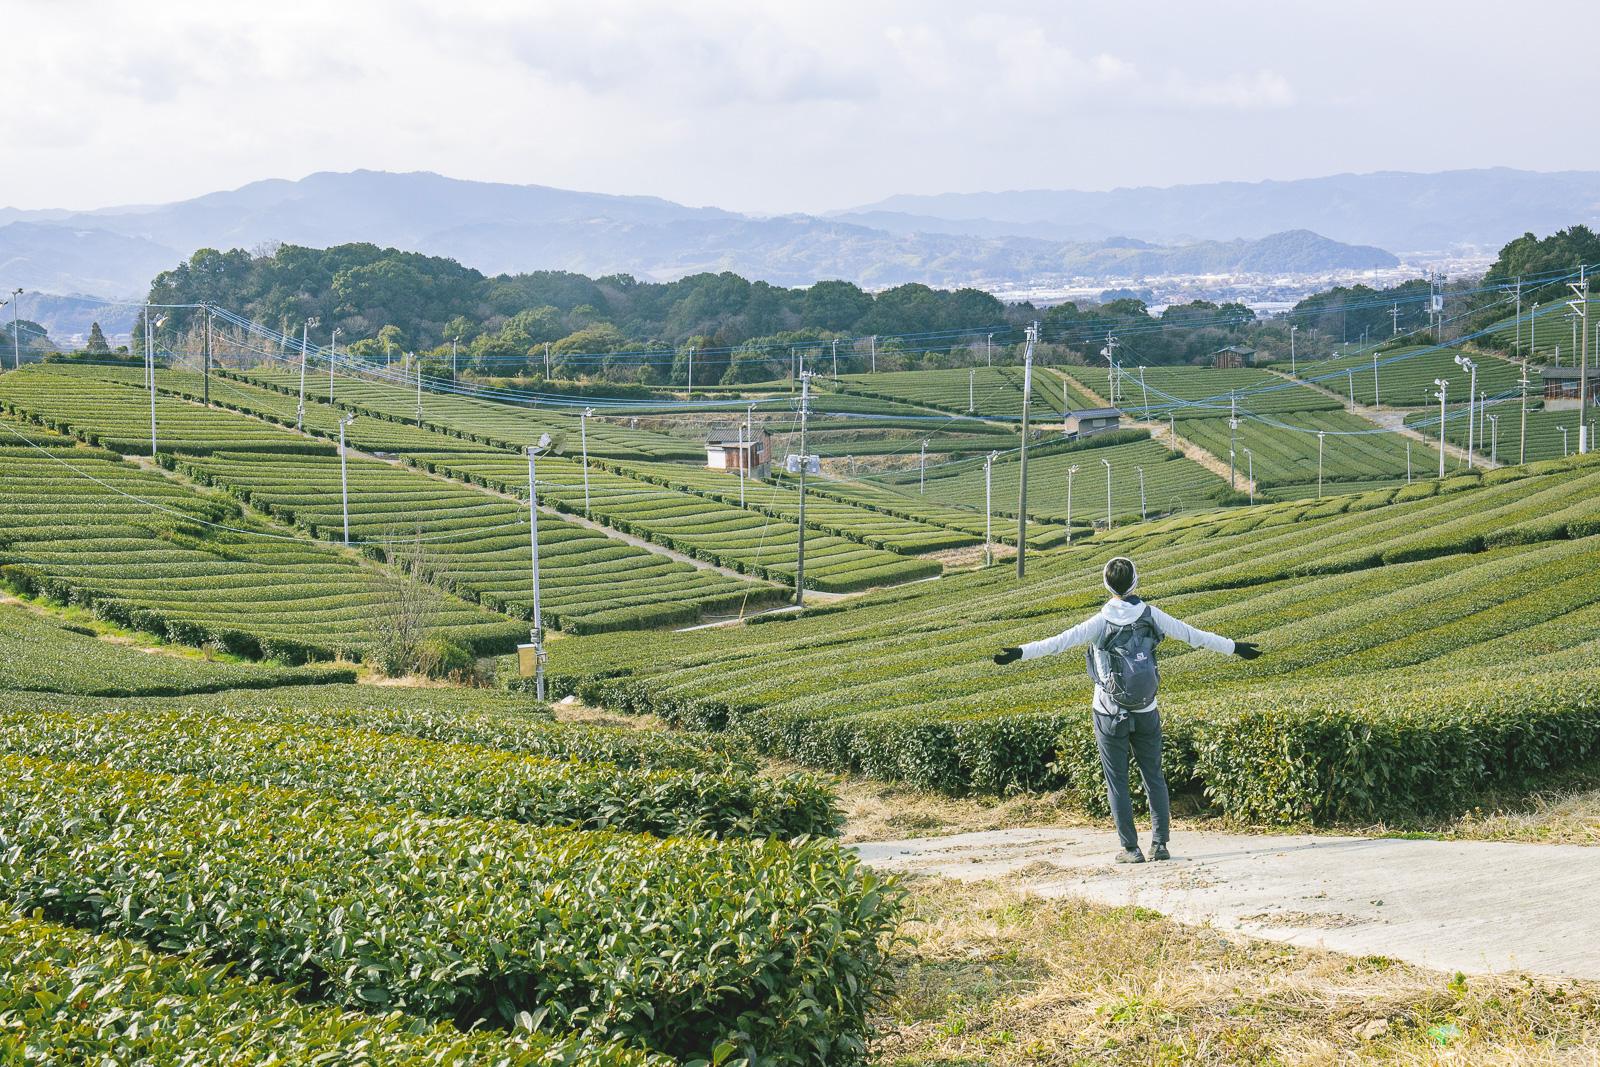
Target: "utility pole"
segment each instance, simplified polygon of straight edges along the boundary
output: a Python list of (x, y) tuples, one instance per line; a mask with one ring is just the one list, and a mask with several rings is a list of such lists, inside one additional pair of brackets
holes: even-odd
[(921, 443), (919, 465), (919, 495), (925, 494), (925, 477), (926, 459), (928, 440), (924, 439)]
[(832, 377), (836, 382), (838, 378), (838, 366), (837, 361), (838, 343), (838, 339), (833, 339), (832, 344)]
[(1236, 393), (1230, 389), (1230, 416), (1229, 420), (1230, 438), (1229, 458), (1230, 468), (1230, 491), (1236, 491), (1236, 433), (1238, 425), (1236, 398)]
[(997, 450), (991, 452), (985, 459), (984, 467), (985, 487), (985, 539), (984, 558), (986, 566), (993, 564), (992, 539), (992, 470), (994, 461), (998, 454)]
[(1318, 440), (1318, 500), (1322, 499), (1323, 493), (1324, 444), (1326, 432), (1319, 430), (1317, 434)]
[(1437, 273), (1433, 271), (1430, 275), (1430, 290), (1431, 294), (1430, 307), (1433, 320), (1435, 345), (1441, 342), (1442, 336), (1443, 301), (1442, 290)]
[[(20, 297), (24, 292), (23, 288), (19, 287), (12, 291), (10, 302), (13, 308), (13, 338), (14, 358), (13, 369), (20, 369)], [(147, 319), (149, 309), (147, 305), (146, 312)]]
[(1077, 464), (1069, 466), (1067, 473), (1067, 498), (1066, 502), (1067, 546), (1071, 547), (1073, 534), (1072, 519), (1072, 507), (1073, 481), (1080, 468)]
[(343, 525), (343, 545), (348, 548), (350, 544), (350, 530), (348, 492), (346, 434), (346, 428), (355, 421), (356, 415), (352, 413), (340, 414), (338, 422), (339, 428), (339, 447)]
[[(747, 417), (741, 429), (741, 458), (740, 503), (742, 508), (745, 504), (745, 487), (747, 473), (752, 455), (758, 449), (753, 437), (752, 425), (754, 404), (747, 404)], [(751, 452), (745, 452), (744, 445), (748, 440)]]
[(1253, 458), (1252, 449), (1246, 448), (1243, 450), (1247, 458), (1247, 476), (1249, 495), (1249, 502), (1253, 506), (1255, 502), (1254, 497)]
[(986, 365), (992, 369), (992, 349), (993, 333), (988, 333), (986, 339)]
[(974, 412), (975, 408), (975, 395), (974, 391), (975, 375), (975, 368), (969, 368), (969, 401), (968, 414)]
[(1558, 428), (1562, 435), (1563, 443), (1563, 457), (1565, 458), (1570, 455), (1568, 432), (1568, 427), (1563, 426)]
[(809, 409), (809, 391), (810, 373), (802, 370), (800, 374), (801, 393), (799, 414), (800, 418), (800, 443), (798, 523), (797, 532), (797, 561), (795, 599), (796, 605), (803, 607), (805, 547), (806, 540), (805, 507), (806, 474), (809, 461), (807, 450), (807, 432)]
[(334, 402), (334, 383), (335, 365), (337, 357), (337, 335), (340, 331), (338, 327), (334, 327), (331, 332), (329, 370), (329, 402), (331, 406)]
[(1514, 324), (1515, 329), (1514, 338), (1514, 351), (1520, 356), (1521, 342), (1521, 310), (1522, 280), (1520, 276), (1516, 280), (1515, 293), (1515, 309)]
[(415, 373), (416, 395), (416, 420), (418, 428), (422, 428), (423, 416), (422, 389), (422, 376), (420, 362), (413, 353), (408, 352), (407, 357), (411, 362)]
[(1521, 408), (1520, 417), (1519, 464), (1526, 464), (1527, 416), (1527, 394), (1530, 383), (1526, 359), (1523, 360), (1520, 382), (1520, 402)]
[(550, 434), (541, 434), (540, 444), (527, 446), (528, 468), (530, 537), (532, 582), (532, 616), (531, 636), (535, 652), (536, 699), (542, 703), (545, 699), (545, 680), (544, 671), (545, 659), (540, 591), (540, 582), (536, 461), (537, 455), (549, 448), (551, 441)]
[(688, 349), (687, 360), (687, 398), (692, 400), (693, 392), (693, 363), (695, 348), (692, 344)]
[(1477, 363), (1462, 355), (1458, 355), (1453, 358), (1456, 364), (1469, 372), (1467, 436), (1467, 465), (1470, 470), (1474, 465), (1474, 447), (1476, 380)]
[(872, 335), (869, 339), (870, 361), (871, 372), (876, 374), (876, 335)]
[(1106, 470), (1106, 528), (1109, 533), (1113, 527), (1112, 480), (1112, 467), (1109, 461), (1102, 457), (1101, 461)]
[(1139, 367), (1139, 378), (1143, 397), (1144, 415), (1144, 420), (1148, 421), (1150, 414), (1150, 408), (1148, 398), (1148, 391), (1145, 378), (1145, 367), (1142, 363)]
[(1499, 414), (1492, 414), (1487, 416), (1491, 429), (1491, 453), (1490, 458), (1491, 464), (1497, 463), (1498, 429)]
[(544, 358), (545, 378), (546, 382), (550, 381), (552, 372), (551, 363), (551, 342), (546, 341), (544, 345)]
[(1138, 466), (1136, 469), (1138, 475), (1140, 488), (1140, 501), (1141, 521), (1145, 521), (1147, 517), (1146, 505), (1144, 472), (1142, 466)]
[(296, 430), (303, 430), (305, 410), (305, 393), (308, 350), (308, 334), (310, 326), (319, 325), (320, 320), (316, 318), (306, 319), (303, 325), (299, 382), (299, 397), (297, 407), (297, 419)]
[(1398, 336), (1398, 315), (1399, 311), (1397, 302), (1391, 307), (1392, 327), (1392, 337)]
[(1445, 465), (1446, 407), (1447, 403), (1448, 379), (1435, 379), (1435, 384), (1437, 388), (1436, 396), (1440, 403), (1440, 425), (1439, 470), (1438, 477), (1442, 480), (1445, 475)]
[(1115, 351), (1118, 341), (1109, 331), (1106, 337), (1106, 344), (1101, 353), (1108, 361), (1108, 385), (1109, 401), (1114, 407), (1117, 402), (1118, 386), (1117, 366), (1115, 360)]
[(1588, 412), (1589, 400), (1588, 390), (1589, 304), (1589, 281), (1584, 267), (1580, 266), (1580, 283), (1568, 283), (1579, 299), (1569, 304), (1582, 315), (1582, 345), (1579, 355), (1579, 394), (1578, 449), (1580, 454), (1587, 453), (1591, 448)]
[(584, 512), (586, 519), (590, 517), (590, 490), (589, 469), (587, 461), (586, 430), (587, 419), (594, 415), (594, 408), (586, 407), (580, 414), (580, 434), (585, 507)]
[(156, 369), (154, 344), (155, 330), (149, 315), (150, 308), (147, 304), (145, 318), (145, 343), (147, 366), (147, 377), (149, 390), (150, 424), (150, 458), (155, 459), (157, 455), (157, 422), (155, 373)]
[(1355, 402), (1353, 380), (1353, 367), (1349, 367), (1347, 371), (1349, 398), (1352, 412), (1355, 407)]
[(459, 336), (451, 338), (452, 348), (451, 362), (452, 376), (452, 386), (458, 385), (458, 346)]
[(1379, 364), (1377, 352), (1373, 352), (1374, 398), (1374, 407), (1377, 408), (1381, 407), (1381, 399), (1379, 373)]
[(1019, 491), (1017, 549), (1017, 576), (1019, 580), (1025, 577), (1027, 522), (1027, 468), (1031, 383), (1034, 348), (1039, 332), (1039, 325), (1036, 320), (1027, 330), (1024, 358), (1024, 372), (1020, 452), (1019, 457)]
[(209, 385), (212, 349), (211, 322), (211, 314), (209, 305), (203, 302), (201, 308), (204, 319), (203, 382), (203, 403), (209, 407)]
[(1291, 376), (1297, 376), (1295, 348), (1295, 340), (1298, 329), (1298, 325), (1290, 325), (1290, 331), (1291, 353)]

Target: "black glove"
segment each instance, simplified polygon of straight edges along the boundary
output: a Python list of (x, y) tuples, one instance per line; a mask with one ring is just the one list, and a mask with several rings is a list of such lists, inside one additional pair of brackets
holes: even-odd
[(1255, 643), (1247, 641), (1235, 641), (1234, 655), (1246, 660), (1254, 660), (1262, 654), (1260, 649)]
[(993, 662), (997, 665), (1005, 665), (1019, 660), (1022, 656), (1022, 652), (1021, 648), (1015, 647), (1006, 647), (993, 656)]

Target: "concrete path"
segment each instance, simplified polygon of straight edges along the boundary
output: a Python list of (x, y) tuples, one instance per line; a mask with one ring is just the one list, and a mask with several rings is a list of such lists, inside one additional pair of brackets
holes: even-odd
[(1482, 842), (1184, 833), (1172, 841), (1173, 862), (1125, 866), (1111, 863), (1116, 841), (1110, 832), (1079, 829), (1013, 829), (916, 840), (866, 843), (855, 847), (868, 864), (885, 870), (977, 880), (1017, 875), (1026, 890), (1044, 896), (1077, 895), (1111, 905), (1138, 904), (1180, 920), (1295, 944), (1319, 946), (1355, 955), (1382, 955), (1449, 971), (1477, 972), (1520, 971), (1600, 980), (1600, 909), (1595, 902), (1600, 880), (1600, 847)]

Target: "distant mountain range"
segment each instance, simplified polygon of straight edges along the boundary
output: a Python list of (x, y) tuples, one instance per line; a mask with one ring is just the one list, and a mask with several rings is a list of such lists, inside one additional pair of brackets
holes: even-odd
[(84, 212), (0, 210), (0, 281), (32, 290), (123, 298), (144, 292), (153, 273), (177, 264), (198, 247), (256, 247), (274, 241), (322, 247), (357, 240), (449, 257), (490, 274), (557, 268), (593, 275), (624, 273), (659, 281), (701, 271), (728, 271), (782, 285), (805, 285), (822, 278), (845, 278), (873, 288), (915, 281), (941, 286), (1005, 284), (1045, 277), (1109, 278), (1196, 271), (1307, 271), (1392, 266), (1395, 258), (1378, 247), (1352, 247), (1305, 232), (1259, 235), (1265, 239), (1204, 241), (1163, 248), (1147, 241), (1058, 239), (1025, 232), (961, 232), (953, 225), (882, 226), (845, 219), (797, 215), (762, 218), (657, 199), (458, 180), (429, 173), (317, 173), (299, 181), (269, 180), (172, 204), (123, 207)]
[(318, 173), (297, 181), (272, 179), (179, 202), (85, 211), (0, 209), (0, 283), (38, 291), (122, 298), (143, 293), (151, 277), (202, 247), (254, 247), (277, 241), (316, 247), (360, 240), (448, 257), (491, 274), (546, 269), (667, 279), (701, 271), (729, 271), (787, 286), (840, 277), (874, 288), (915, 281), (941, 286), (1005, 286), (1065, 278), (1126, 279), (1188, 273), (1306, 273), (1391, 267), (1398, 262), (1385, 248), (1495, 247), (1528, 228), (1541, 232), (1600, 217), (1600, 174), (1482, 170), (1426, 175), (1390, 173), (1285, 182), (1230, 183), (1093, 192), (1045, 191), (901, 196), (835, 215), (760, 217), (658, 199), (452, 179), (431, 173)]
[(1121, 188), (1103, 192), (1044, 190), (895, 196), (830, 217), (897, 233), (936, 231), (987, 237), (1023, 235), (1056, 240), (1097, 240), (1120, 235), (1168, 244), (1204, 240), (1259, 237), (1289, 229), (1308, 229), (1341, 242), (1364, 243), (1404, 252), (1473, 247), (1492, 251), (1528, 230), (1542, 235), (1576, 223), (1600, 224), (1600, 172), (1578, 171), (1543, 173), (1502, 168), (1432, 173), (1385, 172), (1340, 175), (1293, 181), (1227, 182), (1166, 187)]

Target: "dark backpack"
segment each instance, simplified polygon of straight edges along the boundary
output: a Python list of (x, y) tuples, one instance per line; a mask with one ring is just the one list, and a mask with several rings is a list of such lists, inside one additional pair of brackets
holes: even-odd
[[(1114, 704), (1125, 710), (1136, 711), (1147, 707), (1155, 701), (1160, 681), (1155, 649), (1164, 638), (1153, 619), (1149, 606), (1145, 604), (1138, 618), (1128, 625), (1108, 624), (1107, 633), (1097, 642), (1086, 649), (1086, 661), (1091, 680), (1108, 694)], [(1095, 655), (1097, 650), (1103, 654), (1103, 671)]]

